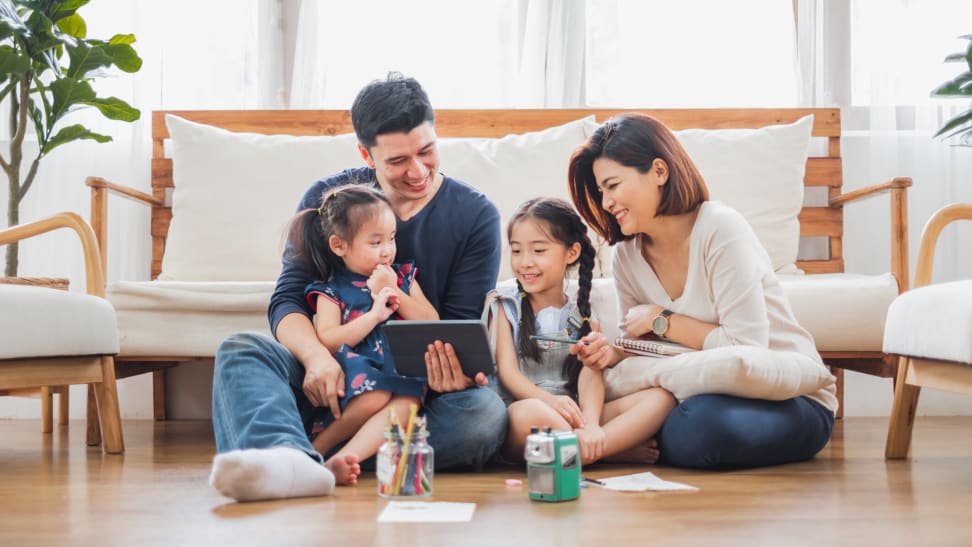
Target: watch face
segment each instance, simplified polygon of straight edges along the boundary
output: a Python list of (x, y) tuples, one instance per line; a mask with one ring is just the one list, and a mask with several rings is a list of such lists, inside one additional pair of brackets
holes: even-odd
[(664, 334), (667, 330), (668, 325), (668, 321), (667, 317), (660, 315), (655, 317), (652, 324), (652, 329), (655, 334), (660, 336)]

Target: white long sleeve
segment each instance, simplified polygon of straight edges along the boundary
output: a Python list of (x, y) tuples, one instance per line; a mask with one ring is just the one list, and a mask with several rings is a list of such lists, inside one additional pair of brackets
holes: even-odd
[(795, 351), (821, 361), (811, 334), (797, 323), (784, 292), (772, 269), (768, 256), (745, 219), (735, 210), (721, 203), (710, 201), (702, 204), (690, 237), (689, 263), (684, 292), (674, 300), (667, 294), (651, 267), (640, 254), (641, 236), (616, 244), (613, 257), (613, 270), (617, 286), (619, 317), (623, 317), (631, 307), (641, 304), (656, 304), (702, 321), (718, 325), (704, 340), (704, 349), (732, 345), (754, 346), (783, 351)]

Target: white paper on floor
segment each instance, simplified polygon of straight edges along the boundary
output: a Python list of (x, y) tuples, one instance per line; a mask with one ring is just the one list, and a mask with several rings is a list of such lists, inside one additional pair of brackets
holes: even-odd
[(398, 501), (391, 501), (377, 518), (377, 522), (411, 522), (415, 523), (438, 522), (467, 522), (471, 520), (476, 506), (474, 503), (430, 502)]
[(632, 492), (643, 491), (697, 491), (699, 488), (681, 483), (666, 481), (649, 472), (600, 479), (600, 486), (607, 489)]

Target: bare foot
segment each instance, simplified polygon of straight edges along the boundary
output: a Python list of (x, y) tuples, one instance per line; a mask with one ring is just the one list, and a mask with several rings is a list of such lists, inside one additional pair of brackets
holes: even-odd
[(624, 451), (605, 458), (601, 461), (613, 463), (629, 463), (656, 464), (660, 456), (660, 452), (655, 438), (651, 438)]
[(358, 456), (354, 454), (344, 454), (338, 453), (327, 460), (324, 464), (334, 475), (336, 485), (355, 485), (361, 472), (359, 463)]

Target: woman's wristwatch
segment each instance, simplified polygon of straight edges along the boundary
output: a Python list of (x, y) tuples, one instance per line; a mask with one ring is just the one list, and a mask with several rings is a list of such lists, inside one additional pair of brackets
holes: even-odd
[(664, 337), (668, 330), (670, 325), (669, 318), (674, 312), (668, 309), (663, 309), (661, 313), (654, 318), (652, 322), (652, 332), (659, 337)]

